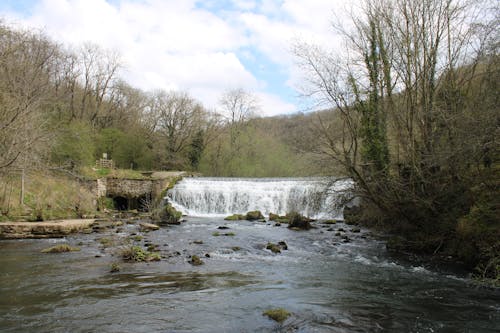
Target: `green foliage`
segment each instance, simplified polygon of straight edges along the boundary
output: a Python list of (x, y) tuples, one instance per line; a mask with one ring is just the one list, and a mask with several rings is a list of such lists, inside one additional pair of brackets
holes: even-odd
[(126, 261), (142, 262), (145, 261), (157, 261), (161, 260), (161, 256), (157, 253), (153, 253), (143, 249), (142, 247), (138, 246), (130, 246), (132, 247), (127, 247), (123, 249), (122, 248), (121, 254), (122, 258)]
[(95, 148), (93, 139), (94, 135), (91, 127), (83, 122), (73, 122), (60, 130), (56, 143), (53, 148), (52, 153), (52, 160), (56, 163), (62, 165), (69, 164), (73, 166), (84, 166), (94, 164), (94, 158)]
[[(230, 137), (227, 135), (220, 136), (218, 141), (213, 142), (205, 148), (199, 166), (199, 171), (208, 176), (228, 176), (251, 177), (278, 177), (308, 175), (316, 168), (309, 167), (311, 162), (302, 153), (294, 152), (293, 148), (284, 143), (277, 135), (262, 128), (247, 125), (241, 129), (238, 138), (238, 147), (236, 151), (233, 151), (229, 141)], [(269, 122), (278, 126), (280, 120), (276, 119), (274, 123), (269, 120)]]
[(203, 131), (199, 130), (194, 137), (191, 142), (189, 151), (188, 156), (192, 170), (198, 170), (199, 165), (202, 155), (204, 148), (204, 135)]

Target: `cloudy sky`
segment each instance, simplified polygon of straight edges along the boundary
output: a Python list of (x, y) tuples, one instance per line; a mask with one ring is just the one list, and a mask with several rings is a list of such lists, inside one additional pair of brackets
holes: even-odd
[(347, 0), (108, 0), (0, 0), (0, 17), (9, 24), (41, 28), (52, 38), (67, 45), (77, 46), (88, 41), (119, 52), (124, 66), (121, 76), (133, 86), (146, 90), (161, 88), (187, 91), (210, 108), (216, 108), (222, 93), (227, 89), (243, 88), (255, 94), (259, 99), (263, 115), (286, 114), (304, 110), (307, 104), (295, 89), (299, 85), (300, 77), (291, 48), (295, 40), (326, 44), (333, 48), (340, 48), (340, 43), (330, 27), (333, 19), (342, 15)]

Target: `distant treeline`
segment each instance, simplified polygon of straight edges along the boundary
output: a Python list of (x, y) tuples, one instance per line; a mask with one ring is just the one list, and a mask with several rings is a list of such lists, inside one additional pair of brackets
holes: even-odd
[(20, 29), (0, 24), (0, 171), (12, 168), (49, 166), (75, 168), (92, 165), (104, 152), (121, 168), (168, 170), (172, 169), (200, 171), (206, 175), (225, 176), (284, 176), (320, 174), (325, 172), (309, 157), (303, 156), (291, 137), (304, 130), (303, 116), (259, 119), (258, 103), (250, 93), (236, 87), (220, 96), (220, 110), (208, 110), (197, 100), (185, 92), (159, 90), (146, 92), (131, 86), (120, 78), (120, 55), (88, 43), (76, 49), (69, 49), (52, 41), (42, 32)]

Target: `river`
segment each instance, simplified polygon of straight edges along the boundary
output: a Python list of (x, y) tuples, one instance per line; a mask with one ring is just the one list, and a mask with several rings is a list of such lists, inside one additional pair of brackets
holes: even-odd
[[(90, 234), (75, 235), (64, 239), (0, 241), (0, 331), (5, 332), (498, 332), (500, 327), (500, 291), (477, 286), (457, 271), (437, 270), (418, 263), (392, 257), (386, 250), (383, 237), (365, 229), (360, 232), (351, 232), (352, 227), (341, 223), (331, 225), (315, 224), (316, 228), (308, 231), (295, 231), (271, 222), (245, 221), (225, 221), (219, 216), (188, 216), (181, 225), (164, 227), (157, 231), (141, 232), (136, 222)], [(162, 261), (145, 263), (123, 263), (119, 257), (119, 250), (132, 234), (136, 245), (156, 244), (162, 256)], [(293, 314), (281, 325), (262, 315), (265, 310), (279, 307), (287, 309)], [(42, 254), (41, 249), (63, 242), (79, 247), (81, 251), (57, 254)], [(276, 254), (266, 249), (266, 243), (285, 241), (289, 248)], [(190, 255), (199, 255), (205, 264), (193, 267), (189, 262)], [(111, 263), (119, 263), (121, 272), (110, 273)], [(102, 238), (111, 239), (115, 245), (102, 246)], [(349, 236), (350, 242), (343, 242), (343, 235)]]

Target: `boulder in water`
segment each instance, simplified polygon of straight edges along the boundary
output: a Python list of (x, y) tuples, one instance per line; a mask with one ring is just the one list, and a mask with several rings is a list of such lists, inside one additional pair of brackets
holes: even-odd
[(143, 222), (144, 223), (140, 223), (140, 226), (141, 230), (146, 231), (154, 231), (159, 229), (159, 226), (155, 224)]
[(271, 252), (276, 253), (281, 253), (281, 250), (288, 250), (288, 247), (286, 243), (287, 242), (281, 241), (277, 243), (277, 244), (269, 242), (266, 246), (266, 249), (271, 250)]
[(282, 308), (276, 308), (278, 309), (273, 309), (267, 310), (262, 314), (277, 322), (281, 324), (282, 323), (290, 316), (291, 316), (291, 313)]
[(308, 230), (312, 228), (311, 224), (309, 223), (313, 220), (306, 217), (296, 212), (292, 212), (286, 215), (289, 220), (289, 228), (293, 229)]
[(180, 220), (182, 216), (182, 213), (178, 211), (170, 204), (166, 204), (159, 214), (160, 223), (165, 224), (180, 224)]
[(196, 266), (203, 265), (204, 263), (198, 256), (194, 255), (193, 256), (192, 254), (191, 259), (189, 262), (191, 265)]
[(270, 242), (266, 245), (266, 249), (271, 250), (271, 252), (276, 253), (281, 253), (281, 247), (277, 244), (275, 244)]
[(265, 219), (261, 212), (257, 210), (258, 211), (250, 211), (245, 215), (245, 219), (251, 221), (256, 220), (260, 220)]
[(241, 220), (245, 220), (245, 215), (238, 214), (234, 214), (229, 216), (228, 216), (224, 218), (224, 220), (235, 221)]

